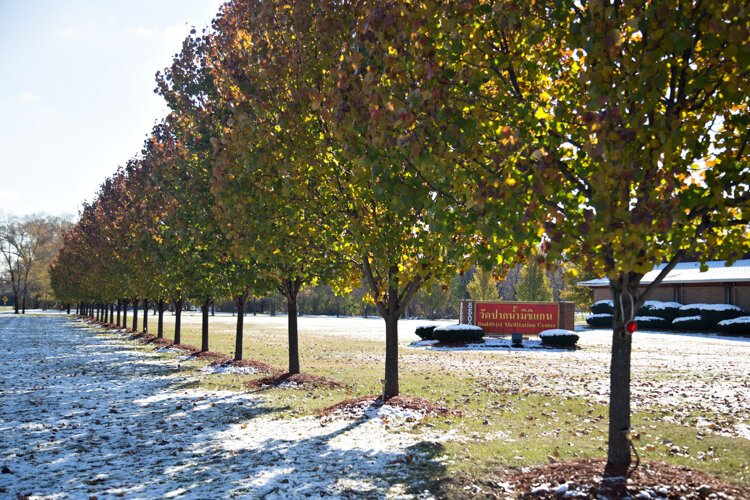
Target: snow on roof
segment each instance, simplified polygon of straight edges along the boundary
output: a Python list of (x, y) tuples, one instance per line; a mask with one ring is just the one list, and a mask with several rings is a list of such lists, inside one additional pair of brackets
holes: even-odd
[[(710, 261), (706, 263), (708, 271), (700, 272), (700, 262), (686, 262), (678, 263), (672, 271), (663, 279), (663, 284), (689, 284), (735, 282), (750, 282), (750, 259), (736, 261), (730, 266), (726, 266), (726, 261)], [(646, 285), (652, 283), (666, 264), (660, 264), (642, 278), (641, 284)], [(609, 286), (609, 281), (606, 277), (577, 283), (581, 286), (596, 287)]]

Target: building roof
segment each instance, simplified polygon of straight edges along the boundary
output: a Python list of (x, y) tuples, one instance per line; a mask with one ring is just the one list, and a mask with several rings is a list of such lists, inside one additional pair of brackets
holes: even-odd
[[(750, 282), (750, 260), (736, 260), (731, 266), (726, 266), (726, 261), (710, 261), (705, 264), (709, 267), (705, 272), (700, 272), (700, 262), (686, 262), (678, 263), (675, 267), (665, 278), (662, 283), (667, 284), (729, 283)], [(577, 283), (580, 285), (595, 288), (609, 286), (609, 281), (606, 277)], [(648, 285), (655, 279), (666, 264), (660, 264), (642, 278), (641, 284)]]

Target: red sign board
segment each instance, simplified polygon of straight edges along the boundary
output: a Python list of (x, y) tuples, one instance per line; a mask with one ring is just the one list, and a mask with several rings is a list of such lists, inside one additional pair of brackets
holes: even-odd
[(474, 302), (473, 324), (479, 326), (487, 333), (509, 334), (513, 333), (536, 334), (548, 329), (554, 329), (559, 327), (559, 304), (555, 303), (490, 302)]

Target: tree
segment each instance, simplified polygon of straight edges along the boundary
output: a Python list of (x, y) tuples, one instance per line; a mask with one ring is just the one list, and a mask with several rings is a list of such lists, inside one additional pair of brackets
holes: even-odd
[[(234, 231), (222, 231), (221, 217), (222, 211), (215, 198), (220, 192), (214, 188), (214, 182), (220, 173), (215, 167), (218, 136), (232, 117), (231, 108), (222, 97), (208, 60), (214, 38), (208, 36), (197, 36), (194, 31), (183, 43), (183, 50), (173, 58), (173, 65), (157, 76), (158, 92), (165, 98), (172, 111), (166, 121), (167, 132), (174, 135), (178, 144), (178, 151), (168, 168), (161, 170), (161, 181), (172, 188), (171, 194), (175, 201), (168, 226), (172, 229), (162, 235), (181, 247), (181, 255), (189, 257), (189, 278), (185, 292), (202, 303), (202, 351), (208, 350), (208, 312), (213, 300), (229, 293), (236, 302), (238, 309), (242, 309), (251, 292), (260, 291), (263, 281), (258, 276), (255, 256), (249, 253), (242, 254), (235, 252)], [(237, 320), (235, 357), (239, 360), (242, 356), (243, 315), (238, 315)], [(299, 289), (295, 279), (289, 284), (295, 296)], [(227, 17), (227, 13), (216, 20), (217, 26)], [(228, 13), (230, 4), (223, 9)]]
[(418, 313), (415, 315), (431, 319), (436, 319), (440, 317), (450, 317), (449, 307), (450, 295), (450, 291), (449, 287), (443, 284), (435, 284), (428, 288), (422, 288), (418, 293), (414, 300), (413, 308), (411, 314)]
[(551, 287), (544, 268), (536, 258), (532, 257), (520, 271), (519, 278), (516, 288), (516, 292), (517, 300), (522, 301), (548, 302), (552, 300), (553, 296)]
[[(513, 153), (501, 161), (504, 166), (519, 173), (513, 181), (529, 185), (529, 208), (537, 211), (549, 239), (545, 249), (550, 262), (577, 257), (584, 269), (609, 277), (614, 304), (607, 475), (623, 475), (630, 463), (630, 382), (631, 338), (623, 327), (667, 274), (685, 255), (699, 255), (701, 259), (734, 259), (748, 250), (750, 136), (748, 46), (750, 23), (743, 2), (706, 2), (674, 1), (638, 3), (595, 1), (572, 4), (517, 3), (507, 10), (491, 10), (476, 2), (477, 24), (463, 30), (475, 31), (462, 56), (466, 71), (482, 82), (475, 100), (492, 104), (476, 111), (480, 121), (488, 124), (488, 141), (514, 143)], [(640, 290), (640, 279), (658, 263), (667, 263), (652, 284)], [(483, 194), (493, 214), (501, 214), (504, 207), (489, 200), (490, 190)], [(458, 25), (449, 27), (452, 32), (463, 29)]]
[(62, 221), (55, 218), (37, 215), (22, 217), (9, 217), (0, 223), (0, 255), (3, 267), (0, 275), (0, 279), (10, 287), (14, 295), (14, 313), (25, 312), (28, 296), (45, 286), (46, 276), (46, 271), (57, 242)]
[(489, 301), (498, 300), (499, 296), (497, 288), (497, 281), (491, 271), (487, 271), (480, 267), (475, 267), (471, 280), (467, 286), (467, 291), (471, 299), (477, 301)]
[(229, 3), (216, 21), (217, 34), (206, 42), (208, 47), (206, 64), (219, 88), (223, 106), (232, 113), (214, 139), (215, 159), (213, 192), (217, 198), (215, 215), (227, 237), (231, 239), (235, 257), (256, 259), (261, 292), (277, 291), (286, 299), (288, 322), (289, 354), (288, 373), (300, 373), (297, 321), (299, 293), (302, 287), (331, 282), (338, 290), (347, 288), (351, 276), (350, 267), (335, 250), (340, 227), (330, 220), (335, 192), (324, 190), (319, 180), (321, 170), (331, 164), (325, 160), (326, 148), (319, 142), (322, 130), (309, 97), (310, 88), (319, 88), (324, 75), (319, 66), (336, 49), (327, 44), (338, 40), (324, 36), (310, 25), (316, 20), (305, 4), (290, 5), (273, 1), (255, 2), (251, 8), (246, 1)]
[(440, 60), (438, 48), (448, 45), (453, 34), (445, 29), (452, 6), (441, 2), (404, 3), (400, 2), (357, 3), (355, 28), (344, 38), (340, 56), (330, 70), (334, 78), (322, 89), (321, 114), (336, 146), (332, 152), (339, 166), (336, 179), (347, 216), (344, 234), (352, 257), (369, 288), (370, 296), (386, 326), (385, 396), (398, 395), (398, 320), (420, 288), (447, 281), (458, 270), (468, 270), (476, 257), (493, 258), (492, 265), (502, 265), (515, 257), (524, 228), (514, 228), (520, 200), (499, 189), (499, 197), (508, 200), (504, 218), (495, 220), (493, 240), (485, 239), (477, 221), (481, 210), (469, 186), (476, 184), (477, 163), (495, 162), (478, 153), (483, 142), (467, 116), (466, 105), (455, 98), (456, 73), (451, 59)]
[(570, 264), (566, 266), (564, 273), (564, 289), (561, 293), (561, 299), (575, 303), (577, 308), (581, 310), (585, 310), (589, 308), (593, 301), (593, 290), (589, 287), (576, 285), (579, 282), (597, 278), (593, 273), (587, 272), (578, 266)]

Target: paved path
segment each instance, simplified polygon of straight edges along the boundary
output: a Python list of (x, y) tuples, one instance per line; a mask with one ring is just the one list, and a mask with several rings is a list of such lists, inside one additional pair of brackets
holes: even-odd
[(0, 498), (31, 494), (52, 498), (224, 498), (271, 498), (377, 496), (408, 496), (395, 465), (421, 439), (413, 434), (388, 432), (381, 418), (341, 419), (323, 423), (314, 417), (287, 420), (266, 413), (259, 396), (226, 392), (205, 392), (188, 388), (190, 381), (174, 376), (179, 360), (136, 348), (113, 335), (106, 335), (64, 316), (21, 317), (1, 314), (0, 323)]

